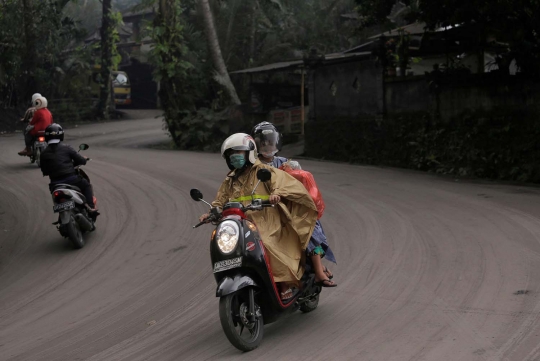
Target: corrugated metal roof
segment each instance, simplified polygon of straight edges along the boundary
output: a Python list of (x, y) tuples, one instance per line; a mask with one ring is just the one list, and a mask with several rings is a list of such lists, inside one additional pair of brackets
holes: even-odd
[(329, 54), (325, 55), (325, 61), (334, 61), (344, 59), (359, 57), (367, 57), (371, 55), (371, 52), (368, 51), (366, 52), (346, 53), (342, 52), (343, 53), (339, 53)]
[(459, 24), (453, 26), (439, 27), (432, 30), (426, 30), (426, 23), (420, 22), (411, 24), (401, 27), (370, 37), (369, 39), (376, 39), (384, 35), (386, 37), (395, 37), (399, 36), (398, 30), (402, 29), (406, 31), (411, 35), (422, 35), (427, 32), (435, 33), (449, 31), (447, 30), (452, 30), (458, 28), (463, 28), (463, 26)]
[(425, 30), (426, 24), (422, 22), (423, 23), (414, 23), (385, 32), (368, 38), (371, 39), (376, 39), (382, 36), (388, 37), (392, 37), (399, 36), (399, 34), (398, 30), (400, 29), (404, 30), (410, 34), (411, 35), (421, 35), (425, 33)]
[[(271, 71), (276, 70), (280, 70), (293, 69), (298, 68), (304, 64), (304, 60), (293, 60), (295, 61), (280, 62), (266, 65), (258, 67), (245, 69), (236, 71), (230, 72), (230, 74), (254, 73)], [(329, 62), (338, 61), (344, 59), (359, 57), (363, 57), (370, 56), (372, 52), (360, 52), (358, 53), (352, 53), (348, 54), (342, 53), (338, 53), (326, 54), (322, 62)]]
[(243, 73), (251, 73), (262, 72), (279, 69), (284, 70), (287, 68), (295, 68), (299, 65), (303, 64), (303, 60), (296, 60), (294, 61), (280, 62), (266, 65), (258, 67), (245, 69), (231, 72), (230, 74)]
[(375, 45), (375, 41), (369, 41), (371, 42), (364, 43), (355, 47), (349, 49), (344, 51), (343, 53), (347, 54), (352, 53), (358, 53), (360, 49), (365, 49), (371, 47), (374, 43)]
[(132, 11), (128, 11), (122, 14), (122, 15), (124, 22), (131, 22), (134, 18), (141, 17), (149, 17), (154, 15), (158, 12), (152, 7), (150, 7), (144, 9)]

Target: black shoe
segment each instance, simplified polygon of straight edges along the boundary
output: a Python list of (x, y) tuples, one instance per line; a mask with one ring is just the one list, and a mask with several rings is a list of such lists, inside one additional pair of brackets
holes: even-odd
[(89, 212), (89, 215), (92, 220), (93, 223), (95, 223), (97, 218), (100, 214), (97, 210), (92, 210), (94, 211)]

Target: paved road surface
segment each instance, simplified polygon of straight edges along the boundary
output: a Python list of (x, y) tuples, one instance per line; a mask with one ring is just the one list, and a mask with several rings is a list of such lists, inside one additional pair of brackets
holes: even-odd
[(84, 141), (92, 146), (85, 154), (95, 159), (85, 168), (93, 181), (103, 215), (84, 249), (76, 251), (56, 232), (46, 180), (34, 166), (15, 154), (24, 146), (21, 135), (0, 138), (0, 360), (364, 360), (385, 361), (396, 360), (510, 360), (540, 360), (540, 192), (537, 188), (481, 182), (466, 182), (408, 171), (303, 160), (301, 164), (315, 175), (328, 208), (322, 220), (339, 263), (331, 266), (340, 287), (323, 291), (319, 308), (311, 314), (298, 313), (267, 327), (262, 347), (245, 355), (230, 346), (221, 329), (208, 251), (211, 227), (191, 228), (205, 208), (189, 198), (189, 188), (199, 187), (210, 201), (226, 172), (225, 162), (216, 154), (145, 149), (144, 145), (166, 139), (160, 121), (141, 111), (138, 115), (147, 118), (69, 128), (66, 142), (76, 145)]

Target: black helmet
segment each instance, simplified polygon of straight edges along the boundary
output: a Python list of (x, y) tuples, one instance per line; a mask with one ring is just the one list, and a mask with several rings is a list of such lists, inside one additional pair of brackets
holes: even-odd
[(281, 135), (275, 126), (271, 123), (265, 121), (255, 125), (251, 133), (255, 141), (257, 147), (258, 153), (268, 158), (273, 157), (276, 153), (280, 151), (282, 146), (282, 139)]
[(54, 123), (50, 125), (45, 129), (45, 139), (48, 144), (54, 144), (64, 140), (64, 133), (63, 129), (59, 124), (55, 123)]

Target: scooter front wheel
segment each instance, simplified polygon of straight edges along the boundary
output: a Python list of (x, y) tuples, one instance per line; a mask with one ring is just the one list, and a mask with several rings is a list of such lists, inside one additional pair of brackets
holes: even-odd
[(264, 332), (264, 325), (263, 318), (259, 306), (255, 303), (255, 312), (256, 316), (254, 321), (250, 321), (249, 312), (249, 294), (248, 290), (244, 289), (243, 290), (221, 297), (219, 305), (219, 311), (221, 324), (225, 334), (233, 346), (240, 350), (245, 352), (250, 351), (258, 347), (262, 340)]

